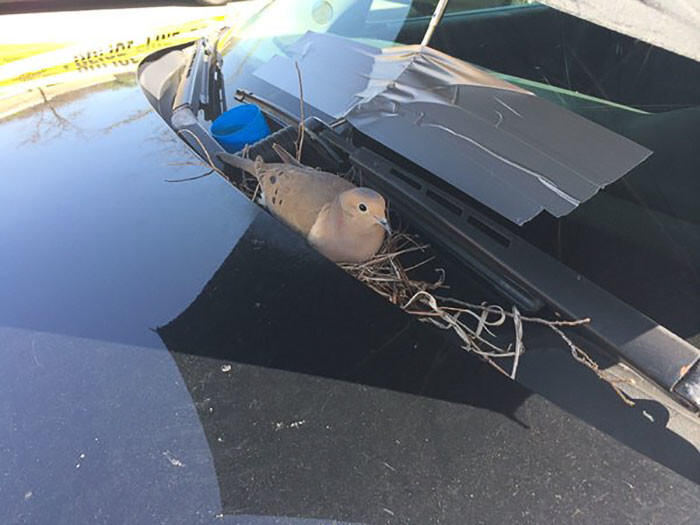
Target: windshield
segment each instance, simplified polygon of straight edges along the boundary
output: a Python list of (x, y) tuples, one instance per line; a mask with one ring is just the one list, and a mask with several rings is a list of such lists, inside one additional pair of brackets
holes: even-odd
[[(493, 219), (694, 344), (700, 346), (700, 175), (700, 64), (530, 1), (463, 0), (450, 2), (429, 43), (432, 48), (485, 69), (504, 80), (594, 122), (651, 150), (653, 154), (629, 173), (559, 219), (545, 212), (520, 227), (495, 213)], [(437, 1), (382, 0), (313, 2), (282, 0), (270, 3), (238, 32), (225, 53), (224, 72), (229, 105), (237, 103), (232, 96), (238, 88), (259, 91), (270, 83), (253, 73), (275, 56), (284, 56), (307, 31), (336, 34), (378, 48), (421, 43)], [(276, 90), (274, 100), (296, 115), (298, 99)], [(323, 78), (324, 71), (303, 71), (306, 82), (320, 78), (332, 89), (334, 78)]]

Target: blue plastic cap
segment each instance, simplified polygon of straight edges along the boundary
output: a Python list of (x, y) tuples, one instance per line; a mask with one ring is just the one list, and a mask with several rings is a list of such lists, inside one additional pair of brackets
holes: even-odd
[(251, 104), (241, 104), (227, 111), (218, 117), (211, 125), (212, 136), (218, 141), (227, 152), (233, 153), (241, 150), (245, 145), (254, 143), (270, 134), (270, 130), (263, 115), (258, 106)]

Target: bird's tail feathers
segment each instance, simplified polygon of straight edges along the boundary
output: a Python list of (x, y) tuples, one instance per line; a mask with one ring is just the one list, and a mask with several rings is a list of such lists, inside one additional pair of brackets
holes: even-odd
[(216, 155), (220, 160), (226, 164), (236, 168), (240, 169), (249, 173), (254, 176), (257, 176), (257, 160), (255, 161), (245, 158), (241, 156), (223, 152)]
[(284, 148), (277, 143), (273, 143), (272, 147), (275, 152), (282, 161), (284, 163), (299, 167), (305, 167), (301, 163), (297, 161), (295, 157), (291, 154)]

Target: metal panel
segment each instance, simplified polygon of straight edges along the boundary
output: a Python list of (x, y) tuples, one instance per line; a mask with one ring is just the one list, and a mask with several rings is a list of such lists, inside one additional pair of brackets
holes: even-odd
[(651, 154), (648, 149), (480, 69), (427, 47), (403, 46), (382, 50), (335, 36), (308, 33), (288, 50), (292, 58), (276, 57), (257, 71), (256, 76), (295, 96), (299, 96), (295, 60), (303, 73), (305, 102), (332, 116), (344, 116), (357, 129), (436, 175), (520, 226), (544, 210), (557, 217), (565, 215), (596, 194), (598, 190), (621, 177)]

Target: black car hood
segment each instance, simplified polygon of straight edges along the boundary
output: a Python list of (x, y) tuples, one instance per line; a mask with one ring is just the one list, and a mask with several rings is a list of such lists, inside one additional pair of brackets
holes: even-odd
[(215, 175), (185, 184), (165, 181), (199, 175), (203, 169), (153, 111), (130, 77), (49, 102), (0, 123), (0, 139), (5, 146), (0, 184), (0, 461), (0, 522), (5, 523), (155, 522), (180, 523), (315, 523), (311, 519), (372, 523), (441, 523), (505, 521), (681, 521), (697, 512), (699, 471), (696, 450), (662, 427), (635, 416), (592, 376), (579, 384), (601, 418), (628, 436), (638, 434), (646, 444), (630, 448), (496, 372), (367, 290)]

